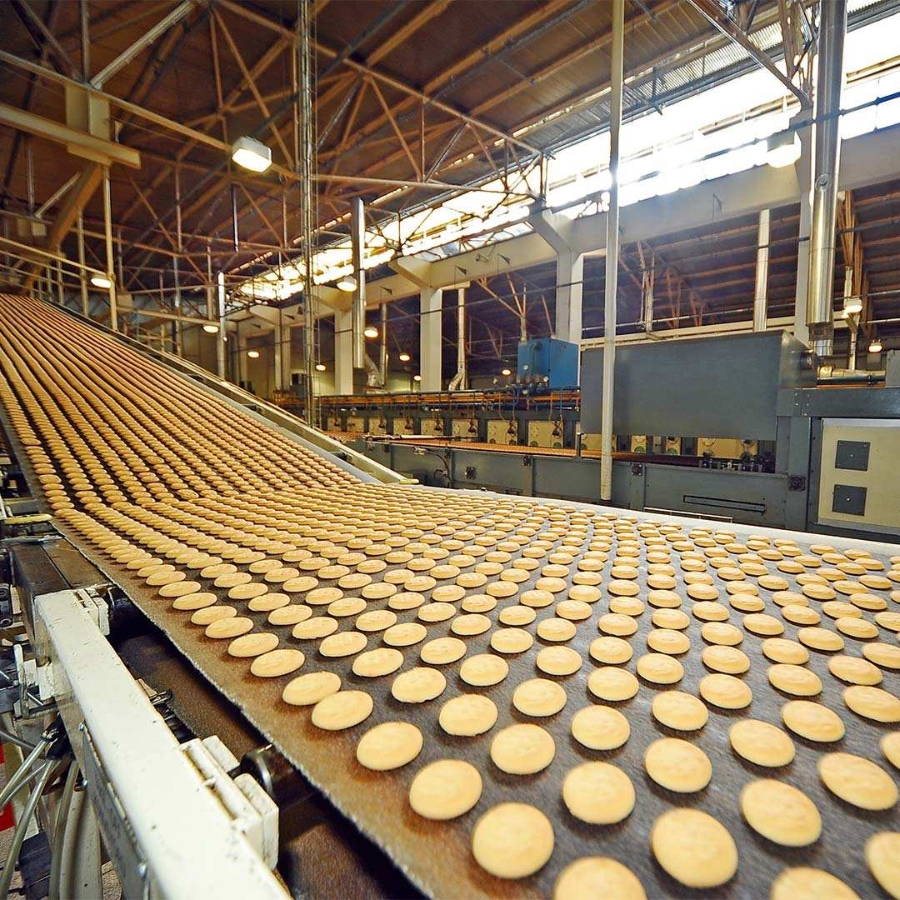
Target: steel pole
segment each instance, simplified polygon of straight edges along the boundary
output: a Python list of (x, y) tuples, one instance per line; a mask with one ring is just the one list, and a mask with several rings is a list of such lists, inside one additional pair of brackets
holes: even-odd
[(119, 331), (116, 278), (114, 267), (114, 260), (111, 205), (111, 190), (108, 165), (103, 167), (103, 196), (107, 275), (110, 285), (109, 290), (110, 324), (113, 331)]
[(354, 272), (355, 285), (352, 303), (353, 365), (354, 369), (361, 369), (365, 367), (365, 351), (364, 338), (366, 298), (365, 272), (363, 268), (363, 255), (365, 227), (363, 201), (355, 196), (351, 201), (351, 226), (352, 260)]
[(625, 0), (612, 0), (612, 26), (610, 118), (610, 198), (607, 224), (604, 335), (601, 429), (602, 433), (600, 495), (601, 502), (609, 502), (612, 497), (612, 445), (616, 327), (617, 313), (616, 309), (619, 251), (619, 143), (622, 115), (623, 82), (624, 16)]

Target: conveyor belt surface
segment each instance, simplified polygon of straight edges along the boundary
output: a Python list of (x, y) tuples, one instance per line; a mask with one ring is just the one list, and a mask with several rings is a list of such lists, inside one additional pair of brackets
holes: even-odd
[[(892, 785), (898, 780), (879, 743), (897, 727), (900, 558), (890, 547), (831, 538), (826, 545), (801, 535), (702, 524), (574, 504), (414, 487), (369, 485), (156, 364), (35, 300), (0, 295), (0, 399), (15, 448), (62, 530), (131, 594), (176, 646), (427, 893), (443, 897), (550, 895), (564, 867), (581, 857), (608, 856), (631, 868), (649, 896), (760, 897), (785, 868), (806, 865), (830, 871), (863, 897), (883, 896), (864, 859), (864, 846), (874, 832), (897, 832), (897, 805), (869, 812), (840, 800), (822, 784), (817, 765), (836, 750), (875, 762)], [(325, 657), (323, 640), (293, 638), (291, 626), (271, 624), (266, 605), (305, 610), (309, 622), (332, 619), (339, 634), (355, 631), (360, 611), (393, 610), (399, 623), (423, 622), (423, 611), (447, 610), (450, 618), (426, 624), (424, 640), (401, 647), (401, 673), (420, 665), (423, 650), (434, 638), (459, 637), (465, 659), (489, 653), (507, 609), (532, 610), (536, 618), (521, 628), (535, 641), (523, 652), (505, 655), (510, 674), (492, 688), (472, 688), (459, 677), (461, 660), (440, 666), (448, 685), (437, 699), (413, 706), (390, 696), (394, 673), (368, 679), (352, 674), (353, 657)], [(739, 758), (728, 743), (731, 726), (754, 717), (781, 727), (783, 707), (795, 697), (770, 685), (765, 638), (778, 634), (796, 649), (818, 637), (796, 621), (813, 619), (840, 651), (811, 650), (798, 668), (821, 683), (806, 700), (834, 711), (846, 730), (842, 739), (822, 744), (791, 734), (796, 756), (785, 766), (769, 770)], [(650, 831), (665, 812), (686, 807), (708, 812), (730, 832), (740, 856), (736, 875), (704, 892), (689, 889), (665, 872), (650, 851)], [(520, 880), (494, 877), (471, 854), (472, 833), (483, 814), (505, 802), (528, 803), (552, 822), (556, 845), (545, 866)], [(713, 668), (707, 649), (725, 638), (704, 626), (722, 619), (735, 626), (726, 641), (738, 643), (750, 669), (731, 677), (752, 690), (750, 706), (731, 710), (707, 701), (710, 721), (694, 731), (673, 731), (655, 720), (650, 704), (666, 690), (698, 695)], [(806, 848), (784, 848), (754, 832), (741, 815), (739, 796), (748, 784), (767, 776), (795, 786), (814, 802), (823, 821), (822, 835)], [(589, 824), (570, 814), (562, 798), (563, 782), (576, 765), (606, 761), (628, 776), (636, 792), (635, 810), (616, 825)], [(465, 759), (479, 771), (484, 789), (474, 808), (452, 821), (432, 821), (415, 814), (407, 800), (410, 782), (426, 765), (440, 759)], [(301, 669), (278, 678), (251, 675), (251, 660), (230, 656), (229, 645), (192, 622), (191, 597), (206, 610), (231, 607), (253, 633), (274, 633), (280, 648), (298, 648), (306, 655)], [(313, 725), (310, 710), (282, 702), (282, 691), (294, 677), (315, 671), (338, 674), (344, 690), (363, 691), (374, 699), (372, 714), (355, 727), (328, 732)], [(674, 682), (663, 685), (637, 677), (632, 698), (605, 702), (587, 687), (603, 655), (594, 641), (604, 635), (619, 635), (628, 653), (618, 666), (634, 674), (657, 645), (678, 663)], [(692, 793), (675, 793), (650, 780), (642, 761), (649, 745), (663, 736), (683, 739), (704, 752), (713, 766), (709, 785)], [(412, 721), (425, 737), (420, 755), (392, 772), (372, 772), (355, 761), (356, 744), (372, 726), (389, 721)], [(506, 775), (490, 760), (496, 734), (516, 722), (537, 725), (553, 738), (556, 752), (550, 765), (534, 775)], [(599, 705), (614, 707), (627, 717), (631, 735), (618, 750), (591, 750), (571, 736), (575, 713)], [(481, 693), (497, 707), (497, 723), (477, 737), (450, 736), (437, 721), (444, 702), (463, 693)], [(516, 687), (536, 677), (563, 687), (566, 703), (558, 714), (527, 716), (511, 703)], [(857, 659), (884, 713), (861, 715), (844, 679), (832, 674), (835, 656)], [(537, 669), (539, 651), (565, 645), (581, 658), (577, 672), (556, 677)], [(384, 646), (381, 631), (366, 631), (366, 651)], [(481, 620), (462, 618), (485, 614), (488, 631), (462, 636)], [(547, 639), (538, 635), (549, 620), (561, 631)], [(694, 846), (696, 867), (703, 868), (704, 846)], [(684, 634), (689, 646), (677, 648), (672, 632)]]

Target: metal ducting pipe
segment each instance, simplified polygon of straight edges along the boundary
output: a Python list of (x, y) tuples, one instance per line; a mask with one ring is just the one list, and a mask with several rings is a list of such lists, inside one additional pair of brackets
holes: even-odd
[(466, 322), (465, 309), (465, 288), (458, 288), (457, 318), (458, 322), (457, 357), (457, 371), (448, 386), (448, 390), (467, 390), (467, 377), (465, 343)]
[(352, 262), (354, 271), (355, 285), (351, 308), (353, 369), (362, 369), (366, 367), (365, 339), (364, 335), (365, 323), (366, 296), (365, 273), (363, 269), (363, 256), (365, 227), (363, 203), (360, 198), (354, 196), (351, 200), (351, 228)]
[(836, 213), (838, 193), (840, 103), (843, 83), (843, 53), (847, 22), (847, 0), (829, 0), (820, 4), (821, 16), (818, 53), (818, 71), (815, 108), (815, 162), (813, 188), (813, 207), (810, 240), (810, 253), (807, 316), (811, 347), (818, 357), (823, 358), (832, 355), (834, 330), (833, 315), (834, 266), (836, 243)]

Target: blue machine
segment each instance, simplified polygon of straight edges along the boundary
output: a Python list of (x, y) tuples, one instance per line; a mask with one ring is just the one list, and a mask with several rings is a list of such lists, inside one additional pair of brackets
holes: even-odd
[(537, 388), (552, 389), (575, 388), (579, 383), (579, 348), (577, 344), (552, 338), (540, 338), (520, 342), (518, 346), (517, 365), (517, 383)]

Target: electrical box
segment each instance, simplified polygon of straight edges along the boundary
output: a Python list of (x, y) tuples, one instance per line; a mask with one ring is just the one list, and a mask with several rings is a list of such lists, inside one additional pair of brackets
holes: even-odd
[(549, 389), (573, 388), (578, 386), (579, 356), (579, 347), (575, 343), (549, 338), (541, 338), (523, 341), (518, 344), (517, 367), (517, 380), (519, 384), (539, 386)]
[(900, 457), (900, 419), (856, 419), (824, 418), (822, 422), (821, 451), (818, 490), (817, 524), (845, 528), (896, 534), (900, 533), (900, 488), (896, 474), (897, 461)]

